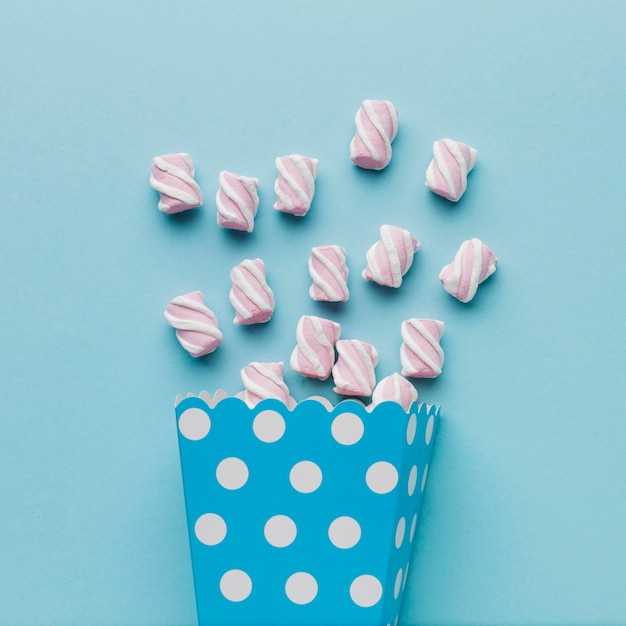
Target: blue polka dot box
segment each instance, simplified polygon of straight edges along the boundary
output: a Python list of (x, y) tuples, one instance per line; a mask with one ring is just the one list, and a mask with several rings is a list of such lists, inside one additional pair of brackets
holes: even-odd
[(387, 626), (398, 622), (439, 413), (438, 408), (415, 403), (407, 413), (398, 403), (384, 402), (371, 410), (355, 400), (344, 400), (334, 407), (321, 399), (304, 400), (290, 410), (280, 401), (268, 399), (251, 408), (238, 398), (228, 397), (215, 401), (203, 394), (178, 400), (176, 411), (198, 617), (201, 626)]

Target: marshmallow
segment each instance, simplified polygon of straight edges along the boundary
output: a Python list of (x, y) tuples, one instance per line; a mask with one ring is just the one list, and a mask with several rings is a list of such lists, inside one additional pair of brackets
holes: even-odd
[(297, 344), (292, 353), (290, 361), (291, 369), (306, 377), (326, 380), (330, 375), (335, 359), (334, 347), (340, 335), (341, 330), (339, 324), (330, 320), (314, 316), (304, 315), (299, 320), (296, 331)]
[(403, 342), (400, 351), (400, 355), (402, 367), (401, 375), (417, 378), (435, 378), (441, 374), (444, 360), (444, 353), (440, 345), (440, 339), (444, 332), (445, 326), (443, 322), (438, 320), (413, 318), (404, 321), (401, 325), (401, 334)]
[(262, 260), (258, 258), (254, 260), (246, 259), (232, 269), (230, 273), (232, 285), (228, 298), (235, 309), (236, 313), (233, 323), (239, 325), (246, 325), (267, 322), (272, 316), (275, 304), (273, 292), (267, 284), (265, 266)]
[(386, 401), (391, 401), (399, 403), (405, 411), (409, 410), (411, 406), (418, 398), (418, 393), (414, 386), (405, 378), (397, 373), (391, 375), (380, 380), (376, 386), (372, 394), (372, 402), (374, 406)]
[(347, 283), (349, 272), (346, 262), (345, 249), (337, 245), (326, 245), (312, 248), (308, 264), (309, 273), (313, 281), (308, 293), (312, 299), (317, 301), (344, 302), (348, 300), (349, 294)]
[(200, 357), (213, 352), (222, 342), (223, 337), (218, 327), (218, 320), (212, 311), (205, 306), (201, 291), (196, 291), (174, 298), (170, 303), (164, 313), (165, 318), (172, 327), (176, 329), (176, 336), (182, 347), (194, 357)]
[(244, 386), (243, 399), (250, 406), (256, 406), (261, 400), (269, 398), (274, 398), (279, 400), (286, 404), (290, 404), (290, 396), (289, 391), (283, 379), (284, 373), (284, 364), (281, 362), (271, 362), (267, 363), (253, 362), (248, 365), (241, 370), (241, 376)]
[(434, 158), (430, 163), (426, 172), (426, 187), (435, 193), (451, 201), (456, 202), (460, 199), (467, 187), (467, 175), (473, 168), (476, 161), (477, 151), (463, 143), (448, 139), (442, 139), (434, 142), (433, 147)]
[(375, 282), (380, 285), (397, 288), (401, 285), (403, 276), (407, 273), (413, 262), (414, 254), (419, 248), (420, 242), (413, 237), (409, 231), (395, 226), (383, 225), (380, 229), (380, 240), (373, 244), (366, 254), (367, 266), (361, 275), (364, 279)]
[(310, 208), (315, 190), (315, 180), (318, 169), (318, 159), (294, 154), (276, 158), (276, 166), (279, 174), (273, 187), (277, 197), (276, 203), (273, 205), (276, 210), (298, 216), (304, 216)]
[(452, 263), (443, 267), (439, 275), (439, 279), (447, 292), (462, 302), (466, 303), (473, 299), (476, 293), (478, 285), (495, 272), (498, 261), (493, 252), (477, 238), (473, 238), (462, 243)]
[(391, 143), (397, 134), (398, 126), (398, 112), (392, 103), (386, 100), (365, 100), (355, 116), (356, 132), (350, 144), (350, 159), (356, 165), (365, 169), (381, 170), (387, 166), (391, 159), (392, 153)]
[(254, 219), (257, 213), (259, 202), (257, 191), (259, 183), (258, 179), (239, 175), (223, 170), (219, 175), (220, 188), (216, 194), (217, 216), (218, 225), (224, 228), (248, 232), (252, 232), (254, 228)]
[(338, 359), (332, 369), (333, 380), (335, 384), (334, 391), (341, 395), (364, 396), (370, 396), (376, 383), (374, 369), (378, 361), (378, 354), (373, 345), (357, 340), (339, 340), (336, 344)]
[(197, 183), (194, 179), (195, 171), (191, 157), (185, 153), (170, 154), (154, 157), (151, 169), (150, 185), (160, 194), (158, 209), (168, 214), (173, 214), (197, 207), (202, 204), (202, 193)]

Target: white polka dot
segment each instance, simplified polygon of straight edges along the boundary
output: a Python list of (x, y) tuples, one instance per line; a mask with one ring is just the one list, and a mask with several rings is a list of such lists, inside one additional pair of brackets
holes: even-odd
[(248, 479), (249, 475), (248, 467), (243, 460), (235, 457), (229, 457), (222, 460), (218, 465), (216, 469), (216, 476), (220, 485), (226, 489), (231, 490), (237, 490), (244, 486)]
[(428, 472), (429, 467), (428, 464), (427, 464), (424, 469), (421, 485), (421, 491), (423, 492), (425, 488)]
[(238, 569), (234, 569), (226, 572), (220, 579), (220, 591), (225, 598), (233, 602), (240, 602), (244, 600), (250, 595), (252, 588), (252, 581), (247, 573)]
[(350, 595), (353, 602), (359, 606), (366, 608), (373, 606), (378, 603), (382, 596), (383, 589), (382, 585), (378, 579), (371, 575), (362, 575), (354, 579), (350, 587)]
[(399, 619), (399, 615), (396, 615), (394, 622), (394, 625), (392, 626), (398, 626)]
[(311, 461), (302, 461), (293, 465), (289, 476), (291, 484), (295, 490), (304, 493), (311, 493), (318, 489), (322, 481), (322, 472), (318, 465)]
[(415, 490), (417, 479), (418, 471), (417, 466), (413, 465), (410, 471), (408, 481), (408, 496), (412, 496)]
[(304, 572), (297, 572), (289, 577), (285, 585), (285, 591), (288, 598), (294, 603), (300, 605), (308, 604), (313, 601), (317, 594), (318, 590), (318, 585), (316, 580), (311, 574)]
[(290, 545), (296, 539), (297, 529), (295, 522), (289, 517), (284, 515), (275, 515), (266, 522), (264, 529), (264, 534), (267, 541), (274, 547), (282, 548)]
[(222, 517), (213, 513), (206, 513), (199, 517), (196, 522), (194, 528), (195, 534), (199, 541), (206, 545), (213, 546), (222, 542), (226, 535), (227, 531), (226, 523)]
[(402, 587), (403, 591), (405, 589), (408, 577), (408, 575), (410, 563), (407, 563), (405, 570)]
[(403, 570), (404, 569), (400, 568), (397, 573), (394, 585), (394, 599), (397, 599), (399, 595), (401, 589), (402, 583), (403, 574)]
[(427, 446), (430, 445), (432, 437), (434, 426), (434, 417), (435, 416), (431, 415), (428, 420), (425, 432), (425, 442)]
[(331, 542), (337, 547), (343, 549), (347, 549), (351, 548), (358, 543), (361, 537), (361, 528), (359, 524), (354, 518), (347, 516), (343, 516), (335, 519), (329, 526), (328, 535)]
[(331, 427), (331, 431), (334, 438), (337, 442), (343, 445), (352, 445), (356, 443), (362, 438), (364, 431), (364, 426), (362, 420), (356, 415), (352, 413), (342, 413), (333, 420)]
[(404, 517), (401, 517), (398, 522), (396, 529), (395, 536), (395, 544), (397, 549), (400, 548), (403, 542), (406, 528), (406, 521)]
[(410, 417), (408, 421), (406, 433), (406, 437), (408, 445), (412, 445), (415, 438), (416, 431), (417, 425), (417, 419), (415, 414), (413, 413)]
[(188, 439), (196, 441), (204, 438), (209, 433), (211, 426), (211, 420), (206, 412), (199, 408), (188, 408), (180, 416), (178, 424), (181, 434)]
[(398, 473), (396, 469), (391, 463), (384, 461), (380, 461), (371, 465), (368, 469), (366, 475), (366, 481), (369, 488), (374, 492), (380, 494), (385, 494), (390, 492), (396, 487), (398, 480)]
[(417, 518), (417, 512), (413, 517), (411, 524), (409, 536), (410, 543), (411, 542), (413, 541), (416, 528)]
[(279, 440), (284, 434), (286, 427), (284, 418), (277, 411), (271, 410), (264, 410), (256, 416), (253, 422), (253, 429), (254, 433), (259, 440), (268, 443), (273, 443)]

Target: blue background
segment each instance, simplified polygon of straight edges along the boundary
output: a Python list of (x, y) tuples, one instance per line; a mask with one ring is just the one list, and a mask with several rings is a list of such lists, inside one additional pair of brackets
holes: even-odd
[[(446, 321), (446, 364), (439, 380), (419, 384), (420, 398), (443, 407), (401, 624), (554, 624), (626, 622), (626, 469), (624, 272), (625, 264), (624, 147), (626, 143), (626, 2), (511, 2), (271, 2), (7, 3), (0, 28), (0, 250), (2, 435), (0, 439), (0, 624), (194, 624), (195, 610), (173, 406), (174, 394), (224, 387), (233, 393), (241, 388), (238, 372), (249, 360), (287, 360), (294, 344), (295, 324), (302, 313), (328, 314), (342, 324), (343, 335), (373, 342), (380, 351), (379, 377), (398, 368), (399, 324), (407, 316), (435, 317)], [(400, 128), (391, 165), (381, 173), (359, 171), (347, 160), (354, 115), (363, 98), (390, 98), (399, 110)], [(171, 297), (199, 288), (221, 321), (225, 342), (214, 355), (197, 362), (184, 353), (161, 315)], [(148, 180), (151, 157), (176, 150), (192, 154), (206, 206), (178, 218), (159, 213)], [(408, 227), (423, 244), (401, 290), (392, 293), (360, 279), (364, 256), (383, 222)], [(227, 296), (229, 267), (256, 254), (264, 258), (277, 301), (275, 318), (261, 328), (235, 328)], [(463, 200), (455, 206), (429, 193), (422, 184), (433, 141), (447, 135), (478, 148), (478, 162)], [(463, 239), (478, 235), (498, 256), (501, 264), (470, 305), (460, 305), (443, 291), (436, 276)], [(311, 214), (299, 221), (273, 211), (274, 157), (296, 151), (321, 159), (317, 190)], [(254, 234), (240, 236), (217, 228), (213, 198), (221, 168), (260, 178), (261, 206)], [(309, 301), (306, 259), (312, 244), (343, 244), (351, 269), (351, 300), (344, 306), (326, 307)], [(286, 378), (296, 398), (330, 390), (330, 385), (304, 382), (291, 372)]]

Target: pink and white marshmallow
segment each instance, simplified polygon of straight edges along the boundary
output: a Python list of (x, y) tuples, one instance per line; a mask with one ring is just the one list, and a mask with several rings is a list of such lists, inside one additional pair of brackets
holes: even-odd
[(415, 252), (419, 249), (420, 243), (409, 231), (395, 226), (383, 225), (380, 228), (380, 240), (373, 244), (366, 254), (367, 266), (361, 275), (364, 279), (375, 282), (380, 285), (396, 288), (401, 286), (403, 277), (409, 270), (413, 262)]
[(365, 100), (355, 116), (356, 132), (350, 144), (350, 159), (356, 165), (364, 169), (383, 170), (389, 163), (392, 156), (392, 149), (391, 144), (396, 136), (398, 128), (398, 114), (396, 108), (389, 100)]
[(441, 374), (444, 360), (444, 353), (440, 345), (440, 341), (445, 329), (444, 323), (439, 320), (419, 318), (412, 318), (401, 322), (401, 336), (403, 341), (400, 351), (402, 370), (402, 375), (417, 378), (435, 378)]
[(246, 259), (232, 269), (230, 275), (232, 286), (229, 295), (230, 301), (235, 310), (236, 315), (233, 321), (235, 325), (247, 325), (267, 322), (273, 315), (275, 303), (273, 292), (267, 283), (265, 266), (263, 261), (258, 258), (253, 260)]
[(374, 368), (378, 362), (378, 354), (373, 345), (357, 340), (340, 340), (335, 344), (338, 355), (337, 361), (332, 369), (333, 380), (335, 384), (334, 390), (337, 394), (352, 396), (371, 396), (376, 383)]
[(463, 143), (445, 138), (434, 142), (433, 147), (434, 158), (430, 163), (426, 172), (426, 187), (435, 193), (453, 202), (457, 202), (466, 190), (467, 186), (467, 176), (476, 163), (477, 151)]
[(259, 185), (259, 179), (243, 176), (226, 171), (222, 171), (219, 175), (220, 188), (216, 194), (217, 216), (218, 225), (224, 228), (248, 232), (252, 232), (254, 228), (254, 220), (258, 210), (259, 200), (257, 189)]
[(309, 273), (313, 282), (309, 290), (310, 298), (316, 301), (343, 302), (349, 300), (349, 292), (347, 284), (349, 274), (344, 247), (336, 245), (325, 245), (312, 248), (308, 263)]
[(278, 198), (273, 206), (276, 210), (298, 216), (303, 216), (309, 211), (315, 191), (315, 179), (317, 175), (319, 159), (294, 154), (276, 158), (276, 164), (278, 175), (273, 188)]
[(241, 376), (244, 386), (243, 399), (250, 406), (255, 406), (262, 400), (272, 398), (277, 399), (288, 405), (290, 404), (290, 395), (289, 390), (284, 380), (284, 364), (281, 362), (252, 362), (241, 370)]
[(154, 157), (151, 169), (150, 185), (160, 194), (158, 209), (168, 214), (173, 214), (197, 207), (202, 204), (202, 193), (198, 184), (194, 179), (195, 169), (191, 157), (186, 153), (176, 153)]
[(395, 373), (380, 380), (376, 386), (372, 394), (372, 404), (375, 406), (386, 401), (392, 401), (401, 405), (405, 411), (408, 411), (412, 405), (418, 398), (418, 393), (414, 386), (405, 378), (397, 373)]
[(222, 342), (223, 336), (218, 326), (218, 321), (214, 313), (206, 306), (201, 292), (196, 291), (174, 298), (169, 304), (164, 314), (167, 321), (176, 331), (176, 336), (182, 347), (194, 357), (200, 357), (213, 352)]
[(340, 336), (341, 330), (340, 325), (332, 320), (310, 315), (304, 315), (299, 320), (296, 331), (296, 338), (297, 344), (292, 353), (290, 361), (291, 369), (306, 377), (325, 380), (330, 376), (335, 360), (335, 345)]
[(473, 299), (480, 284), (496, 271), (498, 260), (494, 253), (480, 240), (475, 238), (463, 242), (451, 263), (443, 267), (439, 275), (440, 280), (445, 290), (461, 302), (466, 303)]

